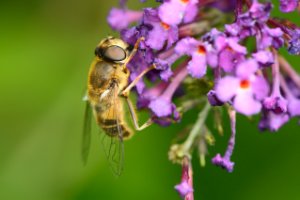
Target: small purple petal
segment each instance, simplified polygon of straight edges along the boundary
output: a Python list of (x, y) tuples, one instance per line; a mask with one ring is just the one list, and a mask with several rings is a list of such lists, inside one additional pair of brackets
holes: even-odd
[(188, 23), (193, 21), (197, 15), (198, 13), (198, 5), (194, 3), (188, 3), (185, 10), (186, 10), (185, 13), (185, 14), (183, 19), (184, 23)]
[(239, 24), (235, 23), (231, 24), (226, 24), (225, 27), (226, 32), (230, 34), (230, 35), (235, 37), (238, 36), (239, 32), (240, 33), (241, 28)]
[(199, 78), (203, 77), (206, 73), (207, 66), (206, 65), (206, 56), (197, 52), (195, 52), (192, 57), (192, 59), (188, 64), (187, 68), (190, 75), (195, 78)]
[(288, 114), (284, 113), (280, 114), (279, 115), (272, 112), (270, 112), (268, 113), (269, 117), (268, 115), (269, 121), (269, 129), (272, 131), (276, 131), (289, 120), (289, 118)]
[(232, 97), (236, 94), (239, 87), (239, 84), (240, 80), (234, 77), (230, 76), (223, 77), (225, 78), (220, 79), (216, 87), (216, 94), (219, 99), (224, 102), (230, 101)]
[(172, 105), (170, 101), (171, 100), (166, 99), (162, 97), (160, 97), (150, 102), (149, 107), (152, 111), (157, 117), (166, 117), (171, 115), (172, 113)]
[(193, 188), (189, 185), (187, 181), (182, 181), (181, 183), (175, 186), (175, 188), (178, 192), (183, 199), (188, 193), (193, 192)]
[(252, 54), (253, 58), (258, 62), (263, 65), (265, 66), (269, 66), (274, 63), (274, 58), (273, 54), (270, 51), (262, 50)]
[(209, 103), (213, 106), (220, 106), (224, 105), (224, 103), (218, 99), (218, 98), (215, 91), (214, 90), (210, 90), (207, 94), (207, 96)]
[(159, 16), (163, 22), (168, 24), (171, 25), (177, 25), (182, 21), (184, 14), (184, 8), (179, 1), (171, 0), (172, 1), (164, 2), (159, 8)]
[(173, 74), (173, 73), (170, 67), (167, 68), (167, 69), (160, 72), (160, 78), (164, 81), (168, 81), (169, 79)]
[(262, 76), (257, 75), (253, 81), (251, 82), (252, 88), (252, 90), (256, 99), (258, 100), (262, 100), (267, 97), (270, 91), (270, 88), (268, 83), (264, 77)]
[(246, 47), (245, 47), (241, 45), (236, 41), (238, 40), (234, 38), (230, 38), (226, 41), (228, 42), (228, 46), (233, 50), (238, 53), (245, 54), (247, 54), (247, 50)]
[(261, 103), (255, 100), (254, 100), (252, 92), (248, 90), (244, 91), (240, 91), (236, 96), (234, 99), (233, 104), (233, 106), (238, 112), (248, 116), (259, 113), (262, 107)]
[(195, 51), (197, 47), (200, 43), (200, 42), (195, 39), (190, 37), (187, 37), (182, 39), (178, 42), (177, 43), (175, 48), (175, 52), (176, 52), (181, 55), (187, 54), (188, 55), (192, 55), (194, 51)]
[(142, 16), (142, 12), (138, 11), (134, 11), (125, 9), (112, 8), (108, 15), (107, 19), (109, 24), (114, 30), (118, 30), (119, 31), (123, 29), (127, 28), (130, 23), (140, 20)]
[(293, 55), (300, 55), (300, 29), (296, 29), (295, 32), (294, 30), (291, 36), (292, 37), (290, 41), (289, 40), (288, 52)]
[(233, 162), (228, 159), (224, 158), (219, 154), (218, 154), (212, 159), (212, 163), (215, 165), (222, 167), (222, 168), (228, 170), (226, 171), (231, 172), (233, 171), (234, 163), (235, 162)]
[(298, 116), (300, 116), (300, 100), (295, 98), (290, 98), (288, 101), (288, 111), (291, 117)]
[(281, 12), (290, 12), (294, 11), (297, 7), (299, 0), (280, 0), (280, 8)]
[(253, 59), (249, 59), (247, 60), (246, 60), (238, 64), (236, 68), (237, 68), (236, 70), (236, 74), (239, 78), (243, 79), (247, 79), (258, 70), (258, 63)]
[(219, 66), (226, 72), (233, 72), (235, 66), (240, 62), (244, 60), (244, 55), (242, 54), (237, 53), (233, 51), (229, 48), (226, 48), (220, 52), (219, 57)]
[(264, 108), (270, 111), (272, 111), (276, 114), (278, 114), (285, 113), (287, 110), (287, 100), (280, 96), (271, 96), (266, 98), (265, 99), (263, 103), (264, 107)]

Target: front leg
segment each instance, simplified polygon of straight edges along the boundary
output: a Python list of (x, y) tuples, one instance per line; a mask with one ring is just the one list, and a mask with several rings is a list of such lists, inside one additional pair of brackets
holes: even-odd
[(156, 68), (156, 65), (154, 64), (149, 67), (145, 69), (130, 83), (121, 93), (122, 96), (127, 98), (127, 96), (128, 98), (131, 90), (138, 82), (146, 73)]
[(133, 57), (136, 53), (138, 49), (138, 47), (141, 41), (144, 41), (145, 39), (144, 37), (140, 37), (136, 42), (133, 49), (129, 55), (126, 59), (123, 66), (124, 66), (125, 69), (127, 65), (130, 61), (131, 61)]
[(126, 101), (129, 108), (130, 113), (135, 129), (135, 130), (140, 131), (146, 128), (152, 124), (153, 124), (153, 122), (151, 118), (148, 119), (143, 125), (139, 126), (138, 122), (138, 118), (134, 107), (130, 99), (128, 98), (126, 98)]

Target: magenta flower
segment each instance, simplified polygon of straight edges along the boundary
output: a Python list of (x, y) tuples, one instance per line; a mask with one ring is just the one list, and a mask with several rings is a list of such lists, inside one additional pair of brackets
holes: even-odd
[(273, 64), (274, 62), (274, 58), (273, 54), (269, 51), (263, 50), (261, 50), (257, 52), (252, 54), (253, 58), (262, 66), (269, 66)]
[(149, 109), (153, 112), (153, 114), (159, 118), (168, 117), (172, 117), (176, 120), (178, 120), (179, 115), (176, 109), (176, 107), (172, 102), (172, 98), (175, 92), (180, 84), (184, 79), (187, 75), (187, 70), (184, 64), (181, 69), (180, 67), (173, 79), (173, 80), (161, 94), (161, 95), (154, 99), (150, 101), (149, 106), (148, 104)]
[(186, 157), (184, 157), (182, 163), (182, 173), (181, 182), (175, 186), (176, 191), (177, 190), (181, 197), (185, 199), (186, 200), (192, 200), (194, 199), (193, 192), (193, 186), (192, 171), (192, 167), (190, 162), (188, 158)]
[(226, 72), (233, 72), (238, 63), (242, 62), (245, 58), (245, 56), (247, 52), (246, 48), (238, 44), (237, 39), (238, 38), (226, 38), (222, 36), (221, 36), (217, 38), (216, 42), (217, 46), (217, 50), (219, 51), (219, 66)]
[(159, 8), (159, 16), (162, 20), (164, 22), (170, 25), (177, 25), (183, 22), (187, 23), (192, 21), (196, 16), (198, 12), (198, 8), (197, 3), (198, 5), (198, 0), (171, 0), (169, 1), (165, 1)]
[(272, 29), (265, 26), (265, 27), (261, 29), (262, 34), (260, 39), (259, 37), (257, 41), (258, 49), (262, 50), (271, 46), (272, 46), (277, 49), (281, 47), (283, 45), (283, 41), (284, 41), (282, 37), (283, 36), (283, 32), (280, 28), (276, 28)]
[(176, 52), (180, 55), (188, 55), (192, 57), (191, 61), (188, 62), (188, 64), (187, 68), (190, 75), (195, 78), (200, 78), (205, 75), (207, 66), (207, 62), (206, 58), (207, 52), (206, 48), (203, 43), (192, 38), (184, 38), (178, 42), (175, 48), (175, 52)]
[[(300, 75), (283, 57), (278, 55), (285, 43), (290, 56), (300, 55), (300, 28), (292, 21), (281, 19), (285, 16), (273, 17), (274, 12), (271, 12), (274, 7), (272, 3), (262, 3), (258, 0), (228, 0), (220, 1), (202, 0), (156, 0), (156, 7), (145, 8), (140, 11), (133, 11), (126, 8), (125, 0), (121, 0), (121, 9), (113, 8), (108, 15), (108, 21), (112, 28), (119, 31), (123, 40), (129, 44), (129, 51), (141, 37), (145, 38), (139, 44), (135, 55), (126, 66), (130, 72), (129, 82), (133, 81), (143, 73), (147, 72), (137, 83), (134, 88), (137, 95), (137, 108), (146, 110), (149, 114), (152, 122), (162, 126), (168, 126), (179, 122), (188, 110), (193, 110), (199, 112), (196, 120), (189, 120), (192, 130), (179, 139), (185, 140), (180, 144), (172, 145), (168, 158), (173, 162), (182, 164), (182, 181), (174, 187), (185, 200), (193, 200), (193, 189), (191, 169), (191, 160), (194, 150), (198, 150), (201, 165), (205, 165), (205, 157), (208, 151), (208, 144), (214, 144), (214, 132), (206, 121), (207, 117), (214, 116), (214, 122), (219, 132), (222, 133), (221, 112), (223, 104), (228, 109), (231, 125), (231, 135), (225, 154), (218, 153), (211, 159), (212, 163), (232, 172), (235, 164), (231, 158), (235, 144), (236, 128), (236, 113), (248, 116), (256, 114), (260, 114), (261, 119), (258, 125), (259, 130), (276, 131), (292, 118), (300, 116)], [(300, 9), (299, 0), (280, 0), (280, 8), (282, 12), (290, 12), (296, 9)], [(210, 7), (220, 8), (218, 12)], [(232, 18), (226, 17), (231, 14)]]
[(292, 31), (291, 36), (291, 40), (289, 41), (288, 52), (293, 55), (300, 55), (300, 29), (295, 29), (297, 30)]
[(251, 115), (256, 114), (261, 111), (262, 106), (260, 102), (263, 98), (267, 96), (269, 89), (268, 85), (266, 81), (262, 76), (255, 74), (258, 68), (258, 63), (253, 59), (249, 59), (244, 61), (237, 66), (236, 77), (232, 76), (227, 76), (221, 79), (218, 83), (216, 87), (216, 92), (217, 96), (221, 101), (226, 102), (232, 100), (234, 108), (239, 112), (246, 115)]
[(259, 128), (260, 130), (264, 130), (268, 129), (271, 131), (276, 131), (282, 126), (289, 120), (289, 117), (287, 113), (276, 114), (272, 112), (265, 112), (262, 116), (262, 117), (259, 123)]
[(295, 10), (296, 9), (299, 2), (299, 0), (280, 0), (280, 8), (281, 12), (291, 12)]
[(168, 48), (169, 47), (175, 42), (178, 40), (178, 29), (176, 25), (170, 25), (164, 22), (159, 18), (157, 9), (156, 9), (149, 8), (144, 10), (143, 24), (146, 24), (152, 27), (148, 34), (146, 38), (146, 44), (153, 49), (158, 50), (162, 49), (165, 43), (166, 41), (167, 43)]
[(232, 111), (229, 111), (229, 114), (231, 122), (231, 135), (230, 140), (229, 140), (227, 149), (223, 158), (220, 154), (218, 154), (212, 159), (212, 163), (225, 169), (229, 172), (233, 172), (234, 162), (231, 161), (231, 157), (234, 149), (235, 144), (236, 128), (236, 113), (234, 110), (230, 110)]
[(119, 31), (128, 27), (130, 23), (136, 22), (140, 20), (142, 17), (143, 13), (140, 11), (134, 11), (126, 9), (112, 8), (108, 15), (107, 20), (109, 24), (114, 30), (118, 30)]
[(275, 62), (272, 66), (273, 78), (273, 86), (272, 93), (269, 97), (265, 98), (263, 103), (264, 107), (266, 110), (274, 112), (275, 114), (279, 114), (286, 113), (287, 109), (287, 103), (286, 99), (282, 96), (280, 89), (280, 76), (279, 67), (278, 58), (277, 54), (275, 58)]

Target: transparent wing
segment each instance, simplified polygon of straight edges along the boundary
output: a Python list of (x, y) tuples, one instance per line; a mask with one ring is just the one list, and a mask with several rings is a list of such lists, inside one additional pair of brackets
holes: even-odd
[(110, 102), (111, 105), (110, 108), (106, 114), (105, 118), (107, 127), (103, 127), (103, 133), (101, 133), (101, 140), (104, 151), (109, 162), (111, 168), (113, 172), (116, 176), (120, 176), (123, 170), (124, 162), (124, 153), (123, 134), (124, 128), (120, 119), (120, 115), (122, 111), (120, 100), (118, 94), (117, 85), (110, 89), (110, 91), (105, 100), (106, 102)]
[(86, 102), (86, 105), (84, 119), (83, 133), (82, 138), (82, 148), (81, 152), (83, 163), (86, 164), (90, 148), (91, 138), (91, 125), (92, 113), (92, 109), (90, 104), (87, 100)]

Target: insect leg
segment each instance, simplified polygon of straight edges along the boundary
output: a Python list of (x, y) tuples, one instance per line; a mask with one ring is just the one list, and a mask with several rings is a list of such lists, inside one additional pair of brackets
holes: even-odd
[(129, 108), (130, 114), (133, 121), (134, 126), (136, 130), (140, 131), (146, 128), (152, 124), (153, 122), (151, 118), (148, 119), (143, 125), (139, 126), (138, 121), (137, 115), (135, 111), (135, 109), (130, 99), (126, 97), (126, 101)]
[(127, 98), (128, 97), (131, 90), (138, 82), (147, 72), (151, 71), (151, 70), (156, 68), (156, 65), (154, 64), (144, 70), (129, 84), (121, 93), (121, 95)]
[(128, 57), (125, 61), (124, 63), (124, 67), (126, 67), (126, 66), (130, 61), (136, 53), (138, 49), (138, 47), (141, 41), (144, 41), (145, 39), (144, 37), (140, 37), (136, 42), (133, 49)]

